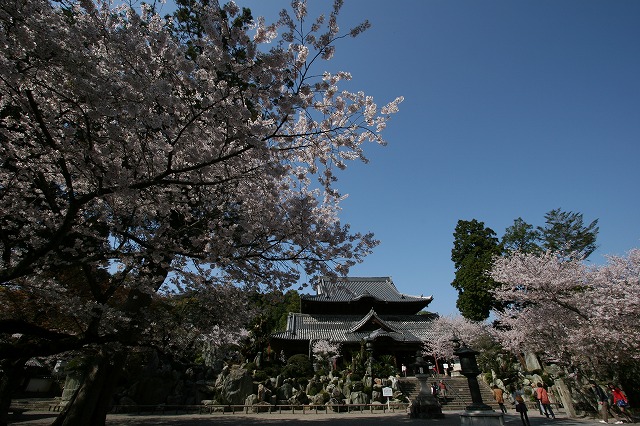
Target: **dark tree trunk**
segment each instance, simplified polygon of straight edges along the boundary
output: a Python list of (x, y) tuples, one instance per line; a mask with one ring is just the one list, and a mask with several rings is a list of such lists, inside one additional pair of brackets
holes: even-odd
[(8, 415), (13, 393), (17, 387), (23, 375), (23, 368), (28, 358), (22, 358), (24, 359), (12, 360), (2, 360), (0, 367), (2, 374), (0, 377), (0, 426), (6, 426), (8, 423)]
[(90, 368), (84, 381), (68, 404), (54, 422), (53, 426), (79, 426), (90, 425), (95, 426), (104, 425), (113, 394), (119, 378), (123, 370), (125, 360), (127, 355), (125, 350), (120, 348), (116, 349), (104, 347), (99, 351)]

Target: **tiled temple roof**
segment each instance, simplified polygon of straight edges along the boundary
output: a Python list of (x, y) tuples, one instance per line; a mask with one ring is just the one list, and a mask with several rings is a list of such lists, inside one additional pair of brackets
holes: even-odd
[(426, 302), (427, 305), (433, 298), (430, 296), (425, 297), (421, 296), (411, 296), (399, 292), (390, 277), (352, 277), (336, 278), (322, 277), (315, 285), (317, 295), (301, 295), (302, 299), (311, 301), (312, 300), (327, 302), (342, 302), (355, 301), (364, 298), (372, 298), (380, 301), (389, 302)]
[(273, 334), (271, 338), (287, 340), (327, 340), (335, 342), (359, 342), (366, 338), (389, 337), (400, 342), (419, 342), (427, 340), (432, 334), (430, 323), (433, 317), (424, 315), (379, 315), (372, 311), (365, 316), (357, 315), (329, 315), (290, 313), (288, 318), (287, 331)]
[(301, 301), (301, 312), (311, 314), (337, 314), (345, 312), (356, 315), (363, 315), (373, 309), (379, 314), (389, 315), (394, 314), (415, 314), (427, 307), (433, 299), (431, 296), (411, 296), (399, 292), (390, 277), (348, 277), (336, 278), (322, 277), (314, 285), (317, 295), (300, 295)]

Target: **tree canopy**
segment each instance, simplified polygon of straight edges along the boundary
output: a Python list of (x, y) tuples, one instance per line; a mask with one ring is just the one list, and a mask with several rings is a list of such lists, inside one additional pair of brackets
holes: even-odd
[(485, 227), (483, 222), (473, 219), (469, 221), (459, 220), (454, 233), (454, 243), (451, 253), (451, 257), (456, 269), (454, 281), (450, 284), (458, 291), (457, 308), (465, 318), (476, 321), (481, 321), (489, 317), (490, 310), (495, 306), (495, 300), (488, 291), (498, 285), (486, 274), (491, 268), (493, 257), (501, 255), (501, 248), (495, 233), (491, 228)]
[(597, 248), (596, 240), (599, 230), (597, 226), (598, 218), (585, 226), (582, 214), (563, 210), (559, 208), (551, 210), (545, 214), (545, 225), (536, 227), (526, 222), (521, 218), (515, 219), (513, 225), (506, 229), (501, 242), (506, 253), (517, 251), (531, 253), (539, 253), (543, 251), (554, 251), (566, 259), (575, 257), (585, 259)]
[(597, 248), (596, 240), (599, 229), (597, 225), (599, 219), (596, 219), (587, 225), (584, 225), (582, 213), (568, 212), (558, 209), (554, 209), (545, 214), (545, 225), (538, 228), (542, 241), (542, 247), (546, 250), (555, 252), (565, 259), (572, 259), (574, 258), (585, 259)]
[(564, 260), (555, 253), (536, 254), (517, 252), (508, 257), (498, 258), (490, 275), (502, 284), (492, 292), (499, 301), (519, 301), (518, 306), (495, 312), (501, 326), (497, 334), (503, 345), (516, 353), (527, 351), (540, 354), (547, 359), (556, 360), (583, 371), (589, 377), (615, 377), (620, 380), (633, 380), (625, 375), (632, 373), (636, 378), (640, 362), (640, 335), (637, 325), (640, 308), (640, 250), (634, 249), (625, 256), (609, 256), (607, 264), (600, 266), (587, 266), (579, 259)]
[(529, 224), (520, 217), (515, 219), (513, 225), (507, 228), (501, 240), (501, 245), (506, 253), (517, 251), (532, 253), (541, 252), (540, 242), (541, 236), (540, 231)]
[(597, 219), (585, 227), (582, 213), (566, 212), (560, 209), (554, 209), (545, 214), (546, 224), (535, 228), (520, 217), (514, 220), (513, 225), (507, 228), (499, 243), (493, 230), (484, 227), (484, 223), (476, 220), (468, 221), (459, 220), (454, 233), (454, 245), (451, 258), (456, 269), (456, 276), (451, 285), (459, 291), (457, 306), (462, 315), (473, 320), (482, 320), (488, 318), (491, 309), (504, 307), (505, 303), (514, 303), (514, 307), (518, 304), (518, 300), (497, 302), (489, 292), (497, 286), (496, 282), (487, 275), (495, 257), (503, 255), (508, 256), (513, 253), (522, 253), (541, 254), (546, 251), (554, 252), (564, 260), (579, 259), (584, 260), (595, 250), (598, 231)]
[[(319, 61), (332, 58), (337, 39), (357, 35), (368, 27), (367, 22), (342, 32), (337, 23), (341, 2), (336, 2), (328, 18), (307, 19), (305, 2), (293, 2), (293, 17), (285, 10), (277, 24), (267, 25), (230, 2), (221, 6), (216, 2), (184, 2), (180, 17), (159, 17), (150, 5), (142, 4), (140, 13), (123, 3), (115, 7), (109, 2), (29, 0), (4, 4), (0, 12), (0, 75), (0, 297), (3, 306), (19, 297), (29, 302), (30, 315), (17, 315), (17, 310), (2, 310), (0, 317), (0, 351), (5, 357), (49, 354), (94, 345), (108, 362), (107, 344), (138, 345), (155, 332), (151, 306), (162, 296), (238, 286), (285, 289), (305, 276), (342, 274), (366, 256), (377, 243), (372, 234), (354, 232), (337, 218), (342, 195), (336, 185), (337, 172), (354, 160), (365, 161), (364, 142), (385, 143), (380, 135), (401, 97), (380, 109), (369, 95), (339, 89), (343, 81), (351, 79), (349, 72), (318, 73)], [(89, 425), (104, 422), (99, 416), (83, 419)], [(44, 322), (38, 319), (54, 313), (56, 321)], [(21, 334), (20, 347), (13, 337)]]

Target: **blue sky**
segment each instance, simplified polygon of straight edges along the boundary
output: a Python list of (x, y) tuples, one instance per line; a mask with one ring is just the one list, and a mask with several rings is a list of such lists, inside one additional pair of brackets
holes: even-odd
[[(443, 314), (456, 313), (456, 292), (450, 285), (455, 273), (450, 257), (456, 221), (478, 219), (501, 236), (518, 216), (535, 226), (544, 224), (544, 214), (555, 208), (583, 213), (586, 223), (599, 218), (598, 250), (590, 257), (591, 263), (602, 264), (606, 253), (622, 255), (640, 245), (639, 211), (640, 151), (640, 1), (616, 0), (426, 0), (418, 1), (346, 0), (339, 24), (345, 31), (367, 18), (373, 27), (357, 38), (339, 42), (335, 59), (325, 64), (328, 70), (344, 70), (353, 73), (353, 88), (373, 96), (380, 106), (400, 95), (406, 98), (385, 132), (388, 147), (368, 146), (369, 165), (354, 165), (340, 176), (339, 188), (350, 197), (344, 202), (342, 219), (357, 231), (372, 231), (381, 242), (373, 255), (351, 270), (351, 276), (391, 276), (402, 293), (434, 295), (430, 310)], [(237, 0), (238, 5), (250, 7), (256, 16), (264, 16), (271, 22), (289, 1)], [(310, 0), (310, 11), (330, 11), (331, 2), (324, 0)]]

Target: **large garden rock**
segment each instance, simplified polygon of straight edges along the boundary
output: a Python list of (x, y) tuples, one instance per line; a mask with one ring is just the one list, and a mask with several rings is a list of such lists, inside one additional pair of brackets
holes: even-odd
[(330, 403), (335, 404), (337, 400), (340, 404), (344, 404), (344, 400), (347, 398), (345, 396), (338, 387), (337, 387), (332, 390), (330, 399)]
[(350, 395), (351, 391), (351, 383), (349, 382), (345, 382), (345, 384), (341, 387), (343, 388), (337, 387), (333, 389), (341, 389), (342, 393), (346, 396), (348, 397)]
[(320, 391), (322, 387), (320, 382), (316, 381), (315, 379), (311, 379), (308, 383), (306, 387), (305, 392), (309, 395), (314, 395)]
[(280, 400), (288, 400), (293, 397), (293, 386), (289, 383), (285, 383), (277, 389), (277, 399)]
[(248, 396), (253, 393), (253, 381), (251, 376), (246, 369), (239, 368), (231, 368), (223, 380), (220, 389), (220, 394), (226, 403), (237, 405), (243, 404)]
[(326, 394), (325, 394), (321, 392), (311, 397), (311, 402), (313, 405), (317, 405), (319, 406), (323, 405), (327, 402), (325, 399)]
[(327, 402), (326, 406), (331, 408), (334, 412), (339, 412), (346, 411), (346, 408), (342, 399), (338, 399), (334, 397), (331, 397), (329, 401), (330, 402)]
[(258, 394), (257, 392), (258, 401), (266, 401), (267, 399), (266, 393), (267, 393), (268, 388), (266, 388), (263, 384), (259, 384), (258, 387)]
[(351, 390), (354, 392), (359, 392), (363, 391), (364, 387), (364, 383), (361, 381), (355, 381), (351, 383)]
[(251, 406), (258, 403), (259, 401), (259, 399), (257, 395), (255, 394), (251, 394), (245, 399), (245, 403), (244, 404), (248, 406)]
[(309, 398), (305, 391), (300, 390), (293, 398), (296, 402), (297, 400), (297, 404), (301, 404), (305, 405), (309, 403)]
[(231, 370), (228, 365), (225, 365), (222, 369), (215, 382), (215, 387), (220, 389), (223, 385), (225, 379), (229, 374), (230, 370)]
[(369, 399), (367, 394), (363, 392), (359, 391), (355, 391), (350, 393), (350, 395), (348, 399), (348, 403), (351, 404), (367, 404), (369, 403)]
[(284, 377), (281, 375), (279, 375), (276, 377), (275, 386), (277, 388), (281, 387), (284, 383)]
[(372, 388), (374, 383), (373, 382), (373, 378), (370, 376), (365, 376), (363, 379), (363, 384), (365, 387)]
[(542, 366), (541, 366), (537, 356), (533, 353), (529, 352), (525, 352), (524, 357), (525, 363), (528, 371), (538, 370), (542, 369)]

